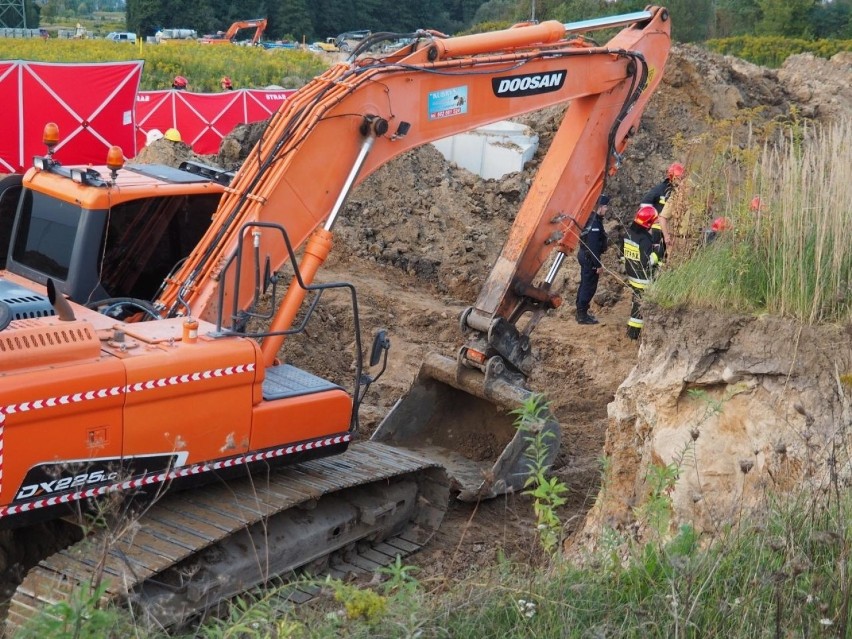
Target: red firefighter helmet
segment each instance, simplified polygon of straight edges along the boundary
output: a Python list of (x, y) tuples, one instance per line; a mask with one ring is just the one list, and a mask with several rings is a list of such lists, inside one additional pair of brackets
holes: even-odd
[(711, 225), (711, 230), (715, 232), (719, 232), (727, 230), (732, 228), (732, 224), (730, 220), (726, 217), (719, 217), (714, 219)]
[(634, 222), (645, 228), (651, 228), (658, 217), (658, 213), (652, 204), (641, 204), (635, 216)]
[(180, 89), (186, 88), (188, 83), (187, 79), (183, 76), (178, 75), (174, 77), (173, 86), (175, 88), (182, 88)]
[(668, 167), (666, 176), (670, 179), (678, 179), (684, 176), (685, 171), (684, 166), (678, 162), (674, 162)]

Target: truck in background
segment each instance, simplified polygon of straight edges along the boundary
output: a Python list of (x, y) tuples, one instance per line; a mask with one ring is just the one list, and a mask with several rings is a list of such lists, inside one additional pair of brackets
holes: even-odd
[(156, 43), (160, 43), (172, 41), (195, 41), (198, 37), (197, 31), (192, 29), (178, 28), (173, 28), (169, 29), (162, 29), (157, 31), (154, 37)]
[(110, 32), (106, 37), (106, 39), (115, 42), (125, 43), (136, 44), (137, 40), (135, 33), (127, 32)]

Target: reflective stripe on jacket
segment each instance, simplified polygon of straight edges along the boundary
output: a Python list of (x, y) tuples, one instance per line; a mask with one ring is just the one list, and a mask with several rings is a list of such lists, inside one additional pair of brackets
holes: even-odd
[(625, 269), (628, 281), (631, 286), (640, 290), (645, 288), (651, 283), (651, 267), (656, 260), (652, 261), (653, 245), (651, 234), (646, 228), (632, 222), (623, 241), (623, 253), (625, 260)]

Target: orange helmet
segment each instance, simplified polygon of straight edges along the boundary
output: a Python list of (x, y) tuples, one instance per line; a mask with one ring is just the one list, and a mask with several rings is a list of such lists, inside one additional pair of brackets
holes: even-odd
[(670, 179), (675, 179), (683, 177), (685, 170), (683, 165), (679, 162), (675, 162), (670, 165), (667, 170), (667, 177)]
[(760, 196), (754, 196), (750, 204), (750, 210), (753, 212), (757, 212), (761, 210), (762, 206), (762, 202)]
[(720, 217), (715, 219), (714, 219), (711, 226), (711, 230), (715, 232), (719, 232), (727, 230), (732, 228), (732, 224), (730, 220), (726, 217)]
[(173, 87), (178, 88), (186, 88), (188, 83), (187, 79), (183, 76), (178, 75), (174, 79), (173, 83)]
[(654, 223), (658, 218), (658, 214), (654, 206), (650, 204), (641, 204), (635, 216), (634, 222), (645, 228), (651, 228)]

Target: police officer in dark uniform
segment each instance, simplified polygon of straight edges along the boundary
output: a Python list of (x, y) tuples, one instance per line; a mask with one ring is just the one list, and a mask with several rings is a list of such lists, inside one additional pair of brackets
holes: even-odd
[(603, 223), (609, 202), (608, 196), (601, 195), (596, 209), (590, 216), (580, 236), (578, 255), (578, 260), (580, 267), (580, 283), (577, 294), (576, 303), (576, 321), (580, 324), (590, 325), (599, 323), (597, 319), (589, 313), (589, 307), (597, 289), (600, 271), (602, 270), (601, 257), (608, 247), (608, 239)]

